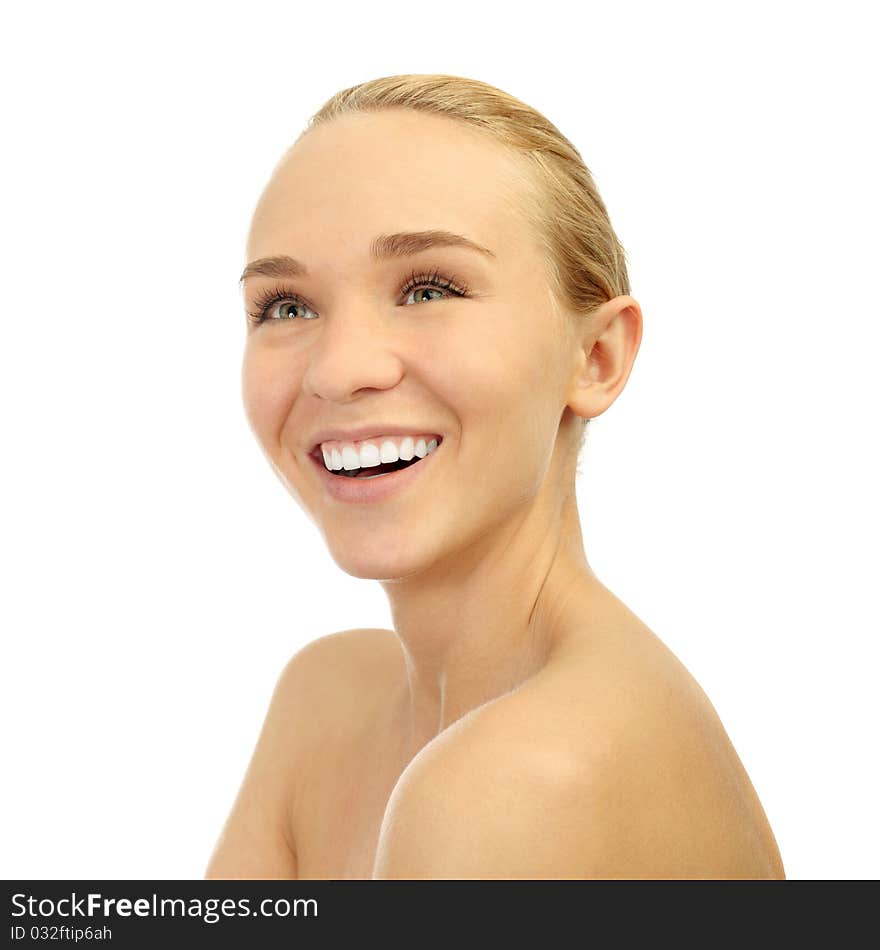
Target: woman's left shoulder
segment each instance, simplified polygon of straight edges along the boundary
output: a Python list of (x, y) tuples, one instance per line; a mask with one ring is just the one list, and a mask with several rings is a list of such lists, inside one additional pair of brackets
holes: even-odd
[(459, 775), (466, 779), (456, 793), (495, 802), (494, 808), (527, 822), (529, 814), (544, 815), (549, 836), (561, 835), (560, 846), (580, 855), (568, 867), (582, 866), (585, 877), (705, 878), (785, 877), (776, 843), (757, 795), (713, 706), (689, 672), (649, 629), (638, 625), (602, 642), (590, 637), (575, 638), (522, 686), (475, 712), (439, 753), (444, 776)]
[(540, 672), (490, 710), (482, 730), (473, 732), (474, 742), (502, 757), (500, 773), (515, 760), (526, 764), (553, 801), (574, 804), (569, 814), (592, 849), (598, 848), (607, 877), (785, 877), (774, 835), (751, 781), (713, 705), (689, 671), (657, 636), (638, 620), (606, 640), (575, 639)]

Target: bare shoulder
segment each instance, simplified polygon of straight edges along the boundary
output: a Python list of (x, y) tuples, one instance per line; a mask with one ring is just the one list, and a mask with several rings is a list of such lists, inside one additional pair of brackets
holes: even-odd
[(712, 706), (688, 672), (649, 630), (637, 626), (597, 648), (594, 641), (575, 641), (518, 689), (463, 717), (412, 761), (396, 787), (384, 818), (375, 873), (382, 877), (559, 878), (784, 878), (781, 860), (758, 798)]
[(393, 631), (374, 629), (353, 629), (321, 636), (303, 646), (286, 662), (277, 679), (257, 742), (237, 795), (205, 872), (206, 878), (297, 878), (298, 862), (292, 822), (302, 782), (308, 774), (310, 760), (325, 735), (332, 734), (335, 740), (357, 718), (349, 715), (356, 704), (362, 710), (372, 695), (378, 697), (396, 661), (400, 662), (400, 650)]
[(277, 681), (266, 721), (266, 727), (277, 733), (279, 741), (286, 743), (291, 774), (287, 795), (295, 802), (298, 779), (315, 749), (321, 749), (323, 741), (330, 736), (334, 742), (344, 741), (349, 733), (355, 732), (371, 709), (382, 702), (394, 677), (404, 662), (399, 642), (393, 631), (377, 628), (353, 628), (320, 636), (301, 647), (284, 666)]
[(329, 700), (336, 704), (350, 698), (352, 686), (381, 690), (388, 676), (399, 670), (403, 660), (400, 644), (393, 631), (380, 628), (353, 628), (318, 637), (300, 648), (286, 664), (279, 679), (278, 689), (303, 708), (308, 708), (314, 703)]

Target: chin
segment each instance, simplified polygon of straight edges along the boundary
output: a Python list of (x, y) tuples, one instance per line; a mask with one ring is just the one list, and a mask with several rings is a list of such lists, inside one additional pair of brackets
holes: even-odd
[(427, 566), (425, 556), (418, 557), (414, 551), (399, 549), (378, 537), (371, 543), (347, 544), (342, 540), (338, 545), (328, 542), (329, 551), (334, 561), (341, 570), (355, 578), (377, 580), (399, 580), (418, 573)]

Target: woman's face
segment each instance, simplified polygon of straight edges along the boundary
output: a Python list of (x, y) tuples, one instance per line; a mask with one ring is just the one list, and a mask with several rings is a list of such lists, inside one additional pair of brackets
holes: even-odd
[[(397, 110), (339, 118), (306, 134), (282, 160), (257, 205), (247, 246), (247, 261), (286, 255), (302, 263), (308, 274), (291, 278), (258, 274), (244, 279), (245, 310), (255, 313), (259, 299), (279, 289), (286, 298), (269, 306), (263, 323), (249, 326), (242, 369), (243, 396), (249, 424), (279, 477), (323, 535), (335, 562), (352, 576), (383, 579), (407, 577), (455, 554), (516, 514), (543, 492), (552, 506), (559, 504), (560, 453), (553, 453), (576, 362), (576, 350), (564, 319), (551, 308), (543, 256), (516, 210), (517, 169), (512, 158), (480, 134), (444, 117)], [(356, 504), (333, 497), (311, 455), (320, 429), (370, 428), (378, 435), (386, 424), (442, 436), (442, 443), (405, 487), (380, 500)], [(442, 230), (466, 237), (492, 254), (457, 246), (436, 246), (408, 256), (373, 258), (369, 249), (379, 235)], [(463, 297), (421, 281), (401, 292), (414, 272), (417, 278), (434, 272), (468, 293)]]

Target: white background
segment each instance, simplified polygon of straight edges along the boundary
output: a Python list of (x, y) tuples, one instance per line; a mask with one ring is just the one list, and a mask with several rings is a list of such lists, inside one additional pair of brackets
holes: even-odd
[(239, 383), (245, 324), (238, 286), (250, 213), (275, 162), (325, 100), (341, 88), (389, 74), (443, 72), (476, 78), (500, 87), (544, 112), (582, 151), (627, 251), (633, 290), (646, 319), (642, 346), (627, 387), (609, 411), (592, 423), (578, 487), (587, 554), (599, 577), (671, 647), (712, 699), (765, 807), (790, 878), (878, 877), (877, 616), (878, 203), (876, 129), (876, 46), (867, 3), (543, 3), (514, 12), (508, 4), (20, 4), (4, 15), (0, 52), (3, 92), (2, 218), (3, 312), (0, 369), (5, 455), (2, 492), (2, 876), (9, 878), (200, 878), (242, 777), (278, 673), (299, 646), (322, 634), (355, 626), (392, 626), (381, 586), (343, 574), (263, 458), (243, 416)]

